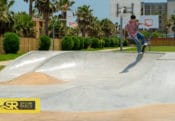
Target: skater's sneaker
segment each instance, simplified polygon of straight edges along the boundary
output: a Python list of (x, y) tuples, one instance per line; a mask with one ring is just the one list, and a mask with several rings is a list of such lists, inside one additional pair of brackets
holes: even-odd
[(146, 42), (142, 45), (147, 46), (149, 44)]

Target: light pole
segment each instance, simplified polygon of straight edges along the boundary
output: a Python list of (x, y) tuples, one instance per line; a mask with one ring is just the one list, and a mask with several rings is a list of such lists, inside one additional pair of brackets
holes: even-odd
[(52, 8), (52, 19), (53, 23), (52, 30), (52, 50), (54, 50), (54, 45), (55, 33), (55, 24), (54, 17), (53, 13), (54, 15), (54, 10)]
[(120, 51), (124, 50), (123, 49), (123, 17), (124, 16), (120, 15)]
[(121, 8), (120, 11), (120, 51), (123, 51), (123, 14), (128, 12), (127, 11), (127, 10), (125, 6)]
[(118, 2), (116, 8), (117, 6), (117, 17), (118, 17), (120, 13), (120, 51), (124, 50), (123, 49), (123, 15), (127, 13), (129, 13), (133, 14), (134, 6), (134, 5), (132, 2), (131, 7), (125, 7), (127, 6), (119, 7), (119, 6)]
[(54, 45), (55, 33), (55, 21), (53, 24), (53, 31), (52, 35), (53, 33), (52, 38), (53, 36), (52, 43), (52, 50), (54, 50)]

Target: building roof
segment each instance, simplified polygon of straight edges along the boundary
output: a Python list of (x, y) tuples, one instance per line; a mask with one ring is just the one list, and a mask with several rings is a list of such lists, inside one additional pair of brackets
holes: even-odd
[[(167, 2), (167, 0), (154, 0), (155, 1), (151, 0), (142, 0), (142, 2), (146, 2), (150, 3), (148, 2), (153, 3), (154, 1), (154, 3)], [(175, 1), (175, 0), (173, 0), (171, 1)], [(170, 0), (168, 0), (169, 2)]]

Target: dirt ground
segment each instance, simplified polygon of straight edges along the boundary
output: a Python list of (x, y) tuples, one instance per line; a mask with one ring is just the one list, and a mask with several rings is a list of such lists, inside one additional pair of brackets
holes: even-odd
[(30, 72), (32, 73), (27, 73), (20, 76), (14, 79), (7, 82), (0, 83), (0, 84), (11, 85), (43, 85), (58, 84), (65, 83), (65, 81), (59, 80), (43, 73), (37, 72)]
[(158, 104), (154, 105), (148, 105), (146, 106), (133, 108), (121, 110), (112, 111), (104, 112), (77, 112), (73, 113), (63, 112), (43, 112), (36, 114), (0, 114), (0, 121), (175, 121), (175, 104)]

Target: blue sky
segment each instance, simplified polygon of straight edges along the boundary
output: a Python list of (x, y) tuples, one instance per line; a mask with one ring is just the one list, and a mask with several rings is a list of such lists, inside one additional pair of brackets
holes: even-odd
[[(78, 9), (76, 8), (83, 5), (85, 5), (83, 4), (90, 5), (91, 9), (95, 10), (93, 11), (93, 15), (96, 16), (101, 19), (104, 18), (108, 17), (109, 15), (109, 4), (108, 0), (74, 0), (76, 1), (75, 3), (72, 7), (73, 11), (74, 10)], [(28, 12), (28, 4), (24, 2), (22, 1), (24, 0), (15, 0), (15, 3), (13, 7), (12, 6), (12, 10), (14, 10), (16, 12), (20, 11), (24, 11)]]
[[(73, 7), (73, 10), (77, 10), (75, 9), (79, 6), (85, 5), (83, 4), (90, 5), (91, 7), (91, 9), (95, 10), (93, 11), (93, 15), (98, 17), (99, 19), (108, 18), (109, 18), (109, 0), (75, 0), (75, 3)], [(24, 11), (28, 12), (28, 4), (23, 2), (23, 0), (15, 0), (15, 3), (13, 7), (12, 6), (12, 10), (17, 11), (15, 12), (20, 11)], [(145, 2), (165, 2), (168, 0), (142, 0)]]

